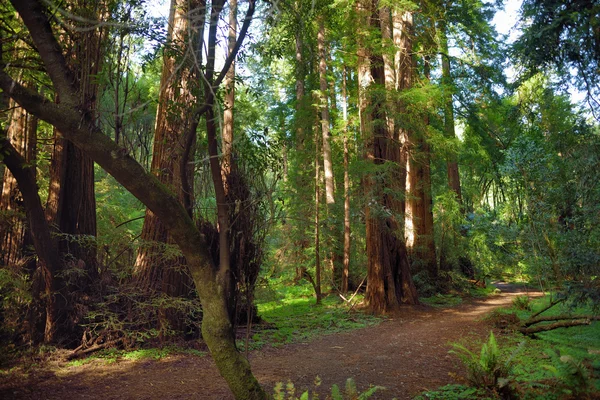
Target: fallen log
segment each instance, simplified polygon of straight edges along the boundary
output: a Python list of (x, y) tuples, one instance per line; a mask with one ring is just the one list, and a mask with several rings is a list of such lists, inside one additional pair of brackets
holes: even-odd
[(523, 326), (518, 330), (522, 333), (526, 335), (532, 335), (541, 332), (562, 328), (585, 325), (591, 325), (591, 319), (586, 318), (584, 319), (575, 319), (557, 322), (553, 323), (534, 326)]

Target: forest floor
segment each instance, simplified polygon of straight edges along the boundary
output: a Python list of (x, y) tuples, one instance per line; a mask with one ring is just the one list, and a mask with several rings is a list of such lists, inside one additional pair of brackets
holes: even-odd
[[(305, 390), (317, 391), (322, 399), (334, 383), (343, 388), (346, 379), (352, 377), (361, 391), (368, 389), (370, 385), (382, 386), (386, 389), (376, 392), (372, 399), (409, 399), (421, 392), (455, 382), (465, 373), (456, 356), (448, 353), (452, 342), (479, 343), (486, 339), (492, 325), (482, 318), (497, 307), (510, 306), (514, 296), (525, 293), (525, 289), (499, 282), (500, 293), (484, 298), (475, 298), (450, 308), (436, 308), (428, 306), (407, 307), (386, 319), (379, 325), (342, 333), (322, 336), (308, 342), (275, 347), (266, 347), (249, 353), (252, 370), (258, 379), (271, 393), (277, 382), (294, 382), (297, 397)], [(0, 398), (5, 399), (200, 399), (233, 399), (210, 356), (201, 357), (189, 354), (173, 354), (159, 359), (124, 360), (108, 363), (100, 359), (81, 365), (69, 366), (63, 361), (49, 361), (22, 374), (11, 374), (0, 382)], [(314, 382), (317, 375), (322, 382), (317, 389)], [(529, 291), (529, 296), (540, 296), (542, 293)]]

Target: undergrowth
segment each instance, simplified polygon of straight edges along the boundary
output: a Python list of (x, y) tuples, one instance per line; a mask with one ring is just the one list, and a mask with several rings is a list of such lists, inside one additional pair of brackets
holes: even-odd
[[(329, 393), (326, 393), (326, 399), (337, 400), (367, 400), (378, 391), (386, 389), (380, 386), (372, 386), (362, 392), (359, 391), (353, 378), (348, 378), (342, 390), (337, 384), (332, 385)], [(273, 395), (273, 400), (315, 400), (319, 399), (321, 380), (317, 375), (314, 382), (314, 389), (311, 391), (304, 391), (298, 398), (296, 395), (297, 389), (291, 380), (286, 384), (279, 382), (275, 385)]]
[[(459, 355), (467, 369), (470, 380), (470, 387), (462, 384), (444, 386), (436, 390), (425, 392), (415, 399), (421, 400), (430, 399), (492, 399), (501, 398), (498, 386), (489, 383), (499, 381), (510, 386), (510, 393), (503, 393), (504, 398), (531, 400), (591, 399), (600, 397), (600, 323), (595, 322), (588, 326), (579, 326), (538, 333), (532, 338), (523, 335), (515, 329), (504, 329), (496, 342), (491, 336), (487, 343), (476, 345), (454, 344), (454, 351)], [(515, 320), (516, 324), (543, 308), (550, 301), (549, 296), (535, 300), (519, 295), (510, 308), (495, 310), (491, 319), (496, 320), (505, 316)], [(589, 307), (571, 308), (567, 305), (557, 305), (542, 315), (557, 315), (566, 313), (591, 314), (593, 310)], [(504, 369), (503, 364), (510, 359), (509, 368)], [(504, 376), (502, 380), (498, 379), (496, 372)]]
[[(319, 336), (377, 325), (382, 319), (378, 317), (358, 311), (353, 306), (363, 298), (357, 295), (350, 304), (332, 294), (323, 298), (321, 305), (316, 305), (312, 288), (306, 284), (301, 283), (293, 285), (276, 285), (277, 289), (271, 289), (267, 294), (265, 288), (257, 290), (257, 306), (259, 315), (265, 324), (254, 327), (256, 331), (252, 336), (249, 346), (249, 350), (258, 349), (267, 344), (275, 347), (291, 343), (307, 341)], [(245, 341), (241, 339), (238, 344), (239, 349), (245, 349)]]

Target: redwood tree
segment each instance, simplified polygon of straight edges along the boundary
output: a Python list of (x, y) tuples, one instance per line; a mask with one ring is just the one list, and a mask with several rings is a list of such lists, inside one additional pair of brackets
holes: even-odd
[[(361, 129), (365, 142), (365, 159), (376, 166), (373, 172), (366, 176), (363, 183), (366, 197), (366, 233), (368, 269), (366, 301), (373, 311), (379, 313), (388, 311), (402, 303), (415, 304), (418, 300), (416, 290), (411, 277), (407, 254), (403, 225), (404, 213), (404, 181), (405, 173), (401, 155), (400, 138), (401, 131), (391, 130), (386, 122), (385, 103), (385, 95), (381, 95), (381, 90), (385, 88), (384, 65), (381, 49), (371, 47), (373, 42), (369, 39), (372, 32), (380, 32), (380, 15), (375, 2), (368, 0), (357, 2), (358, 30), (358, 59), (359, 105), (361, 116)], [(411, 82), (412, 70), (410, 32), (412, 25), (412, 13), (403, 13), (398, 28), (402, 30), (403, 41), (400, 56), (396, 72), (400, 78), (396, 82)]]
[[(202, 36), (204, 16), (206, 11), (204, 0), (171, 0), (167, 44), (164, 53), (154, 137), (154, 142), (151, 171), (161, 183), (177, 194), (180, 202), (192, 217), (193, 189), (193, 163), (187, 162), (193, 157), (195, 144), (195, 134), (191, 143), (185, 143), (185, 133), (196, 128), (198, 123), (186, 111), (195, 104), (198, 86), (195, 82), (197, 62), (201, 64), (201, 51), (197, 51), (198, 42)], [(188, 296), (193, 289), (193, 281), (185, 269), (185, 259), (167, 248), (175, 244), (163, 222), (148, 207), (146, 211), (141, 235), (142, 245), (139, 250), (134, 269), (134, 279), (146, 294), (161, 293), (171, 297)], [(159, 311), (159, 327), (163, 330), (167, 325), (176, 329), (182, 329), (184, 318), (173, 309), (166, 308)], [(199, 17), (200, 23), (190, 21), (195, 15)]]

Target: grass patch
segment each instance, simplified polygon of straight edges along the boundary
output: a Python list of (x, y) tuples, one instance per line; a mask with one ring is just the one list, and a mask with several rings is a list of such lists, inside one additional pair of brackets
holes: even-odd
[(446, 307), (452, 307), (460, 304), (463, 302), (463, 298), (461, 296), (454, 294), (442, 294), (438, 293), (430, 297), (424, 298), (420, 298), (419, 301), (423, 303), (431, 306), (443, 308)]
[(470, 284), (464, 288), (464, 291), (458, 291), (454, 290), (446, 294), (436, 293), (434, 296), (418, 298), (423, 303), (435, 307), (443, 308), (456, 306), (462, 303), (465, 298), (479, 298), (486, 297), (490, 295), (498, 293), (498, 289), (491, 285), (487, 285), (486, 287), (478, 287)]
[[(350, 309), (349, 305), (336, 296), (332, 295), (322, 298), (322, 305), (316, 305), (312, 289), (307, 285), (287, 285), (277, 284), (270, 300), (257, 303), (259, 316), (271, 326), (265, 329), (257, 326), (261, 330), (253, 335), (249, 344), (249, 350), (256, 349), (268, 344), (276, 347), (287, 344), (308, 341), (318, 336), (357, 329), (378, 324), (381, 318)], [(245, 344), (243, 340), (237, 343), (240, 349), (244, 349)], [(355, 297), (353, 302), (362, 300)], [(273, 299), (275, 293), (277, 299)]]
[(428, 391), (414, 398), (414, 400), (495, 400), (500, 398), (497, 395), (491, 394), (485, 390), (464, 385), (458, 384), (451, 384), (439, 388), (433, 391)]
[(162, 348), (153, 348), (129, 350), (107, 349), (85, 358), (81, 359), (73, 360), (67, 363), (67, 367), (78, 367), (89, 363), (98, 361), (109, 364), (124, 360), (132, 361), (149, 360), (159, 360), (165, 357), (176, 354), (188, 354), (203, 357), (208, 353), (193, 349), (183, 348), (176, 346), (167, 346)]

